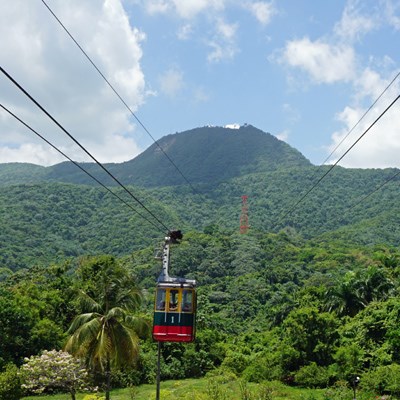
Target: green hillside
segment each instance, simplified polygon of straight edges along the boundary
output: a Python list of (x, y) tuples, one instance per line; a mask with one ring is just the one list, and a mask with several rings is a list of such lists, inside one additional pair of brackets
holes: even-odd
[[(219, 128), (204, 128), (166, 137), (161, 141), (177, 162), (182, 162), (195, 189), (179, 182), (178, 174), (170, 172), (153, 146), (132, 162), (107, 165), (119, 178), (128, 183), (129, 190), (168, 227), (182, 229), (184, 240), (171, 249), (171, 275), (196, 279), (198, 283), (197, 337), (195, 342), (187, 345), (166, 343), (162, 348), (161, 371), (162, 380), (207, 377), (207, 392), (212, 389), (215, 396), (204, 394), (203, 399), (220, 399), (225, 383), (236, 382), (241, 389), (252, 386), (252, 399), (270, 381), (298, 387), (321, 388), (326, 399), (352, 398), (350, 383), (355, 374), (361, 376), (360, 394), (366, 399), (385, 395), (394, 398), (400, 394), (400, 314), (399, 281), (400, 273), (399, 188), (397, 182), (391, 182), (372, 195), (364, 198), (398, 171), (393, 169), (371, 170), (335, 168), (297, 207), (292, 208), (328, 168), (313, 166), (295, 150), (270, 136), (248, 126), (236, 131)], [(166, 232), (120, 188), (110, 186), (112, 191), (134, 207), (140, 215), (103, 188), (87, 182), (70, 162), (46, 168), (19, 164), (0, 165), (0, 382), (11, 375), (10, 363), (20, 366), (25, 357), (63, 346), (72, 320), (78, 314), (85, 311), (76, 296), (86, 290), (103, 297), (108, 283), (98, 278), (127, 273), (129, 290), (139, 284), (143, 296), (141, 309), (135, 311), (151, 324), (154, 287), (162, 265), (153, 257)], [(149, 336), (142, 332), (138, 362), (132, 369), (112, 369), (113, 388), (154, 383), (157, 348)], [(238, 234), (242, 197), (248, 195), (249, 232), (245, 235)], [(96, 166), (88, 163), (89, 170), (95, 172)]]
[[(400, 245), (398, 189), (396, 182), (391, 182), (371, 196), (362, 200), (369, 193), (396, 173), (396, 169), (370, 170), (336, 168), (297, 207), (292, 208), (298, 201), (327, 170), (327, 166), (317, 167), (310, 164), (299, 152), (270, 135), (247, 125), (235, 130), (215, 127), (205, 127), (164, 137), (160, 143), (192, 183), (192, 187), (182, 184), (182, 178), (155, 145), (128, 163), (105, 165), (125, 184), (136, 182), (136, 186), (129, 186), (132, 193), (169, 227), (200, 231), (216, 229), (234, 232), (238, 230), (242, 194), (248, 195), (249, 221), (254, 232), (277, 232), (289, 229), (306, 239), (317, 238), (321, 240), (345, 240), (354, 244), (373, 245), (379, 243)], [(120, 196), (137, 210), (137, 214), (97, 184), (69, 161), (48, 168), (26, 164), (0, 164), (0, 265), (15, 270), (40, 262), (50, 262), (81, 255), (108, 253), (122, 256), (148, 245), (155, 238), (163, 237), (164, 233), (143, 219), (139, 214), (152, 218), (120, 189), (110, 186)], [(83, 166), (105, 183), (110, 182), (110, 178), (94, 164), (88, 163)]]
[[(194, 229), (200, 231), (225, 230), (229, 232), (238, 232), (242, 193), (248, 195), (248, 209), (250, 229), (255, 232), (276, 232), (289, 230), (306, 239), (347, 241), (354, 244), (372, 245), (383, 243), (396, 246), (400, 244), (399, 223), (398, 185), (391, 184), (367, 199), (362, 205), (352, 208), (360, 199), (393, 174), (393, 170), (354, 170), (338, 169), (319, 186), (292, 212), (288, 214), (290, 209), (312, 183), (316, 167), (250, 174), (215, 185), (197, 185), (198, 191), (194, 194), (190, 187), (182, 186), (147, 189), (130, 186), (130, 190), (160, 219), (171, 229), (179, 227), (185, 231)], [(0, 187), (0, 238), (1, 242), (0, 265), (16, 270), (40, 262), (50, 262), (81, 255), (107, 253), (122, 256), (148, 245), (164, 235), (164, 229), (158, 230), (101, 187), (54, 183)], [(118, 195), (151, 220), (153, 219), (121, 190), (113, 188)]]
[(9, 163), (5, 164), (0, 164), (0, 186), (4, 186), (25, 183), (39, 182), (46, 179), (46, 168), (41, 166), (25, 163)]

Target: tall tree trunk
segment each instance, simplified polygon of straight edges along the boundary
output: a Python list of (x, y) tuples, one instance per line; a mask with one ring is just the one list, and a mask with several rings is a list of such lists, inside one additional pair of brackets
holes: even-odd
[(106, 395), (105, 400), (110, 400), (111, 381), (111, 372), (110, 359), (109, 355), (107, 355), (106, 370), (105, 372), (106, 376)]
[(76, 400), (76, 393), (74, 389), (72, 389), (70, 390), (71, 398), (72, 400)]

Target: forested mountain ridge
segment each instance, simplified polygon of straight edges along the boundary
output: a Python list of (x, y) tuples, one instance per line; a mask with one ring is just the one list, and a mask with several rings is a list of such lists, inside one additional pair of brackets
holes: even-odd
[[(190, 182), (195, 184), (204, 183), (210, 184), (246, 174), (257, 172), (264, 172), (287, 168), (304, 167), (311, 165), (307, 159), (299, 152), (277, 138), (250, 125), (245, 125), (237, 129), (232, 129), (220, 127), (204, 127), (165, 136), (142, 153), (130, 161), (118, 164), (105, 164), (108, 170), (116, 176), (123, 184), (132, 184), (145, 187), (155, 187), (188, 184), (170, 161), (174, 163)], [(92, 185), (96, 184), (91, 178), (70, 162), (64, 162), (47, 168), (43, 167), (15, 163), (9, 164), (0, 164), (0, 186), (9, 184), (47, 182), (61, 182)], [(83, 163), (83, 167), (107, 185), (117, 184), (93, 163)]]
[[(372, 245), (383, 243), (390, 245), (398, 245), (400, 240), (399, 221), (398, 185), (388, 185), (361, 205), (352, 208), (367, 192), (392, 175), (394, 171), (353, 171), (340, 168), (309, 196), (291, 214), (284, 216), (311, 184), (310, 177), (316, 170), (307, 168), (295, 172), (291, 170), (251, 174), (222, 183), (211, 188), (201, 187), (201, 191), (194, 193), (189, 186), (182, 186), (146, 189), (130, 186), (130, 190), (169, 227), (185, 231), (224, 230), (231, 232), (238, 231), (242, 194), (248, 194), (248, 211), (251, 230), (257, 232), (278, 232), (287, 228), (306, 239), (313, 238), (320, 241), (340, 240), (355, 244)], [(164, 235), (112, 195), (100, 187), (59, 183), (40, 183), (0, 187), (0, 265), (16, 270), (39, 262), (46, 263), (87, 254), (99, 254), (106, 253), (122, 256), (152, 244)], [(143, 213), (141, 209), (120, 189), (113, 188), (115, 192)]]
[[(399, 186), (392, 181), (376, 193), (359, 203), (370, 192), (394, 175), (395, 169), (370, 170), (335, 168), (299, 206), (287, 213), (301, 197), (328, 168), (312, 166), (296, 149), (249, 125), (236, 129), (205, 127), (165, 137), (158, 142), (174, 160), (193, 186), (182, 184), (183, 179), (155, 144), (131, 162), (106, 165), (124, 183), (138, 180), (138, 186), (129, 186), (131, 191), (170, 228), (201, 231), (215, 227), (233, 232), (238, 229), (242, 194), (248, 195), (249, 219), (252, 231), (277, 232), (283, 229), (290, 229), (306, 239), (315, 238), (322, 241), (343, 240), (362, 245), (374, 245), (378, 243), (396, 245), (400, 244), (399, 219)], [(48, 168), (26, 164), (0, 164), (0, 265), (16, 270), (38, 262), (45, 263), (82, 255), (107, 253), (122, 256), (151, 244), (154, 239), (164, 235), (93, 181), (88, 184), (63, 183), (67, 181), (89, 183), (76, 166), (66, 162)], [(121, 190), (113, 187), (115, 192), (136, 209), (144, 211)], [(98, 167), (89, 163), (84, 165), (94, 174)], [(104, 175), (98, 175), (102, 181), (108, 182)]]
[[(250, 125), (235, 129), (212, 127), (199, 128), (162, 138), (158, 143), (176, 162), (180, 169), (192, 183), (192, 187), (182, 183), (183, 178), (169, 162), (156, 143), (135, 159), (125, 163), (105, 165), (124, 184), (138, 182), (129, 189), (169, 227), (202, 231), (212, 226), (232, 232), (238, 229), (242, 194), (248, 195), (249, 219), (252, 230), (263, 232), (278, 232), (283, 229), (290, 229), (305, 238), (336, 239), (364, 245), (380, 243), (397, 246), (400, 242), (398, 188), (395, 182), (390, 183), (373, 195), (359, 203), (370, 192), (394, 175), (395, 169), (369, 170), (336, 168), (294, 210), (290, 209), (329, 167), (315, 167), (295, 149)], [(151, 244), (161, 234), (155, 228), (97, 184), (69, 161), (50, 167), (42, 167), (29, 164), (0, 164), (0, 239), (1, 243), (0, 264), (14, 270), (40, 262), (49, 262), (79, 255), (108, 253), (122, 256)], [(105, 183), (111, 183), (109, 177), (94, 164), (88, 163), (83, 165)], [(143, 211), (124, 191), (113, 186), (113, 191), (134, 207)]]

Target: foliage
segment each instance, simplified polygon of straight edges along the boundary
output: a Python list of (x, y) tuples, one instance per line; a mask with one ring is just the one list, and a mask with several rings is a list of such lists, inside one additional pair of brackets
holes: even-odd
[(345, 346), (342, 346), (338, 348), (334, 357), (336, 362), (334, 365), (338, 378), (345, 381), (350, 379), (361, 371), (365, 360), (364, 357), (364, 351), (358, 344), (354, 343), (350, 343)]
[[(347, 244), (375, 245), (382, 243), (395, 246), (399, 244), (400, 215), (397, 202), (398, 186), (386, 186), (383, 194), (370, 197), (363, 208), (350, 208), (366, 193), (366, 188), (375, 187), (393, 175), (394, 170), (354, 170), (337, 168), (323, 186), (315, 189), (312, 196), (307, 197), (296, 212), (281, 220), (281, 215), (293, 205), (293, 200), (302, 196), (304, 188), (312, 186), (314, 175), (324, 172), (327, 167), (312, 166), (297, 151), (252, 127), (247, 127), (233, 136), (216, 128), (218, 138), (208, 131), (198, 130), (187, 135), (194, 146), (189, 146), (184, 134), (164, 139), (186, 167), (185, 171), (193, 186), (184, 185), (180, 174), (172, 173), (168, 161), (152, 149), (130, 162), (108, 167), (127, 185), (142, 185), (128, 188), (168, 226), (178, 226), (186, 231), (195, 230), (210, 233), (237, 232), (240, 209), (240, 197), (244, 192), (249, 194), (250, 223), (253, 231), (280, 233), (294, 237), (313, 238), (323, 244), (338, 241)], [(97, 185), (71, 163), (63, 163), (41, 171), (37, 180), (17, 176), (25, 169), (14, 164), (17, 173), (12, 174), (13, 166), (0, 164), (0, 238), (2, 245), (0, 266), (14, 271), (42, 263), (60, 262), (68, 258), (86, 255), (113, 254), (117, 256), (128, 256), (133, 251), (152, 245), (161, 233), (138, 215), (129, 211), (118, 199)], [(319, 258), (319, 266), (339, 264), (339, 259), (322, 259), (323, 249), (314, 253), (311, 245), (302, 255), (303, 263)], [(249, 267), (254, 265), (253, 253), (248, 258), (243, 251), (239, 251), (244, 257), (236, 257), (232, 265), (239, 268), (249, 261)], [(115, 183), (100, 174), (96, 165), (88, 164), (86, 168), (103, 182), (110, 185)], [(213, 257), (212, 267), (221, 272), (221, 257)], [(215, 140), (218, 146), (210, 153), (207, 146)], [(181, 152), (183, 148), (197, 155), (192, 158)], [(243, 140), (248, 145), (251, 151), (242, 151)], [(124, 197), (123, 190), (113, 189), (117, 195)], [(7, 180), (9, 175), (16, 179)]]
[[(163, 345), (161, 357), (161, 375), (163, 380), (202, 377), (213, 371), (224, 371), (249, 382), (249, 386), (269, 380), (278, 380), (292, 385), (321, 386), (339, 379), (347, 379), (355, 373), (362, 375), (364, 370), (398, 362), (400, 346), (399, 331), (400, 302), (396, 285), (397, 250), (386, 246), (366, 247), (333, 242), (321, 243), (307, 240), (291, 231), (279, 234), (252, 232), (245, 237), (210, 228), (209, 233), (188, 232), (180, 245), (171, 249), (171, 273), (176, 276), (185, 276), (198, 280), (198, 318), (196, 342), (190, 344), (168, 343)], [(143, 315), (150, 321), (153, 301), (154, 281), (161, 267), (151, 260), (152, 250), (148, 248), (121, 259), (109, 256), (86, 257), (66, 263), (34, 267), (29, 270), (14, 273), (1, 283), (0, 330), (8, 342), (0, 342), (2, 363), (16, 362), (43, 349), (60, 348), (70, 321), (77, 315), (71, 335), (85, 325), (101, 327), (101, 321), (112, 321), (109, 326), (126, 325), (129, 329), (140, 328), (133, 322)], [(120, 355), (129, 357), (129, 362), (110, 358), (110, 383), (115, 387), (154, 382), (157, 354), (156, 346), (139, 329), (135, 334), (137, 346), (134, 354), (121, 349)], [(349, 280), (353, 282), (363, 303), (357, 313), (345, 315), (333, 309), (329, 312), (329, 289)], [(75, 343), (76, 349), (95, 370), (98, 384), (107, 386), (107, 345), (104, 352)], [(144, 290), (138, 290), (135, 283), (140, 281)], [(124, 307), (118, 300), (129, 298)], [(95, 344), (111, 343), (104, 337), (104, 341)]]
[(21, 378), (23, 382), (22, 387), (28, 391), (34, 393), (42, 393), (49, 390), (59, 389), (70, 393), (73, 400), (75, 399), (76, 392), (80, 390), (89, 390), (89, 384), (88, 373), (81, 360), (75, 358), (68, 353), (61, 351), (45, 351), (39, 356), (33, 356), (26, 358), (24, 363), (21, 368)]
[(337, 381), (334, 386), (326, 390), (324, 394), (324, 400), (349, 400), (353, 398), (352, 393), (353, 395), (353, 393), (348, 384), (346, 381)]
[(372, 370), (368, 371), (362, 375), (361, 386), (363, 389), (380, 394), (389, 394), (398, 396), (400, 393), (400, 365), (396, 364), (390, 364), (392, 365), (380, 366)]
[(113, 257), (103, 256), (89, 259), (82, 263), (78, 271), (82, 288), (79, 293), (83, 313), (75, 318), (69, 330), (71, 334), (65, 348), (73, 354), (85, 359), (88, 367), (94, 371), (104, 372), (106, 385), (106, 399), (109, 399), (109, 394), (111, 383), (111, 368), (133, 365), (138, 357), (138, 345), (139, 339), (138, 334), (143, 333), (146, 326), (145, 322), (133, 314), (138, 311), (141, 298), (140, 292), (134, 284), (132, 277), (125, 268), (119, 265)]
[(326, 388), (329, 384), (330, 379), (330, 375), (327, 367), (323, 367), (319, 366), (314, 362), (313, 362), (308, 365), (303, 366), (296, 372), (295, 377), (295, 382), (300, 385), (306, 387), (311, 387)]
[(21, 381), (19, 375), (19, 371), (17, 367), (12, 364), (8, 364), (4, 371), (0, 372), (0, 400), (19, 400), (22, 394), (21, 385)]

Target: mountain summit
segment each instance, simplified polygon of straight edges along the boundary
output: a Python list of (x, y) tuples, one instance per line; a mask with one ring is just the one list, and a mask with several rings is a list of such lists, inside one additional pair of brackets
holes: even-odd
[(309, 161), (299, 152), (270, 134), (246, 124), (242, 126), (216, 127), (207, 126), (165, 136), (134, 159), (118, 165), (116, 169), (125, 182), (145, 186), (160, 186), (185, 184), (184, 179), (163, 153), (164, 151), (189, 181), (195, 183), (213, 183), (250, 173), (271, 171), (311, 165)]
[[(169, 135), (162, 138), (134, 159), (120, 164), (106, 164), (107, 169), (121, 181), (125, 184), (133, 184), (145, 187), (185, 185), (187, 183), (177, 169), (193, 184), (213, 184), (250, 173), (265, 172), (308, 166), (312, 165), (301, 153), (275, 137), (248, 124), (241, 126), (236, 124), (223, 127), (217, 127), (207, 126)], [(25, 164), (0, 164), (0, 185), (9, 184), (11, 179), (14, 184), (52, 181), (53, 182), (66, 182), (78, 184), (96, 184), (93, 180), (70, 162), (64, 162), (51, 167), (42, 167)], [(86, 163), (81, 165), (93, 175), (97, 177), (106, 185), (115, 185), (114, 181), (103, 173), (95, 163)]]

